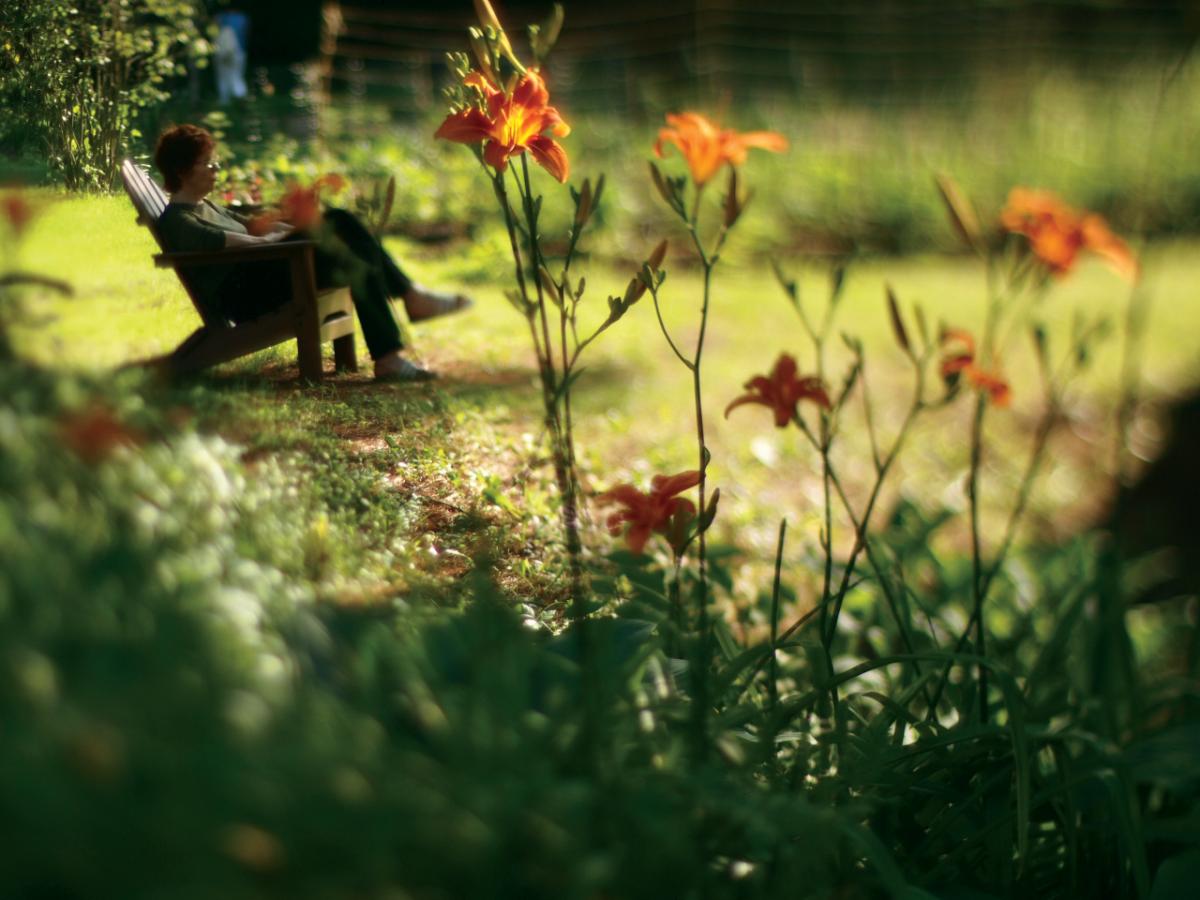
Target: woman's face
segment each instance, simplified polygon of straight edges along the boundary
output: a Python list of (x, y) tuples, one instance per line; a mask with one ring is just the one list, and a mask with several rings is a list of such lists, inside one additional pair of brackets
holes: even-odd
[(209, 150), (203, 153), (194, 165), (181, 178), (182, 187), (185, 192), (201, 199), (213, 190), (220, 167), (219, 161), (214, 158), (213, 151)]

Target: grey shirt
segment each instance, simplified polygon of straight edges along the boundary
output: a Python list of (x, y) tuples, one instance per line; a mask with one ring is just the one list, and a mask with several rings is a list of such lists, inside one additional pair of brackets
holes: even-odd
[[(248, 234), (244, 221), (207, 201), (196, 204), (171, 201), (155, 225), (165, 248), (170, 252), (215, 251), (225, 249), (226, 232)], [(190, 266), (180, 270), (198, 301), (208, 310), (216, 314), (221, 308), (220, 301), (222, 285), (235, 269), (236, 265), (208, 265)]]

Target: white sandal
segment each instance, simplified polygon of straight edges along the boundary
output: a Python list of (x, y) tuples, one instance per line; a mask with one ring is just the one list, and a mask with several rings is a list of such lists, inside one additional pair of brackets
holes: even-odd
[(409, 320), (414, 323), (467, 310), (473, 306), (473, 301), (464, 295), (433, 290), (414, 284), (403, 298)]

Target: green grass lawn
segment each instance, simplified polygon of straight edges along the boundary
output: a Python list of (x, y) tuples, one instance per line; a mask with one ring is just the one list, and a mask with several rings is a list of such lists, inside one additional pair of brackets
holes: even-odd
[[(471, 313), (414, 327), (416, 355), (444, 376), (433, 386), (375, 387), (366, 369), (310, 389), (295, 382), (294, 349), (289, 344), (230, 365), (169, 394), (169, 401), (191, 409), (201, 429), (217, 431), (245, 447), (249, 460), (279, 455), (347, 509), (381, 490), (391, 500), (367, 516), (360, 543), (397, 544), (404, 570), (437, 579), (461, 573), (482, 529), (505, 536), (512, 583), (539, 578), (547, 531), (549, 472), (536, 459), (539, 424), (536, 379), (525, 326), (503, 298), (512, 265), (497, 255), (490, 280), (458, 285), (453, 275), (464, 247), (438, 252), (394, 241), (390, 247), (417, 280), (435, 285), (468, 288), (479, 302)], [(721, 535), (766, 560), (780, 515), (792, 519), (796, 560), (817, 541), (819, 481), (814, 457), (791, 430), (777, 432), (763, 409), (741, 409), (727, 422), (720, 413), (750, 376), (767, 371), (780, 351), (794, 352), (807, 369), (813, 358), (794, 313), (766, 265), (747, 263), (734, 235), (730, 264), (718, 269), (703, 375), (713, 483), (722, 487)], [(44, 197), (45, 207), (22, 250), (20, 267), (66, 279), (76, 287), (73, 299), (29, 298), (29, 319), (18, 333), (19, 351), (47, 366), (99, 372), (170, 349), (200, 324), (173, 272), (153, 268), (154, 245), (124, 197)], [(586, 353), (575, 397), (585, 484), (593, 489), (695, 466), (690, 378), (665, 346), (648, 296)], [(1120, 334), (1129, 288), (1105, 268), (1090, 262), (1052, 290), (1034, 315), (1047, 325), (1053, 346), (1062, 347), (1074, 316), (1105, 317), (1114, 325), (1075, 396), (1073, 421), (1060, 438), (1035, 511), (1041, 535), (1054, 536), (1099, 516), (1108, 492), (1111, 410), (1120, 371)], [(920, 302), (930, 321), (979, 330), (985, 298), (981, 267), (968, 257), (918, 256), (866, 259), (850, 268), (836, 328), (862, 337), (883, 439), (902, 413), (910, 383), (886, 321), (883, 285), (891, 283), (905, 308)], [(1142, 369), (1148, 395), (1157, 404), (1183, 392), (1200, 377), (1191, 336), (1200, 330), (1200, 256), (1193, 240), (1156, 243), (1144, 253), (1149, 317)], [(966, 457), (966, 403), (932, 416), (918, 432), (895, 485), (925, 503), (961, 506)], [(997, 448), (987, 474), (997, 487), (1013, 482), (1023, 462), (1023, 442), (1041, 408), (1031, 342), (1018, 334), (1003, 358), (1016, 390), (1013, 407), (991, 417)], [(669, 260), (662, 295), (664, 319), (678, 342), (693, 341), (698, 321), (699, 278), (685, 263)], [(781, 260), (800, 281), (803, 303), (816, 315), (825, 303), (829, 271), (819, 260)], [(607, 292), (620, 294), (631, 272), (597, 262), (587, 269), (590, 313), (599, 319)], [(846, 428), (844, 468), (854, 484), (868, 477), (863, 427)], [(1159, 438), (1152, 416), (1139, 421), (1139, 447), (1151, 454)], [(375, 577), (397, 589), (412, 586), (391, 562), (379, 566)], [(518, 530), (506, 506), (515, 499), (531, 506)], [(838, 382), (849, 355), (833, 353), (830, 378)], [(610, 541), (598, 529), (589, 536), (594, 546), (607, 547)], [(368, 475), (340, 483), (337, 468)], [(754, 563), (745, 576), (757, 579), (761, 565)]]

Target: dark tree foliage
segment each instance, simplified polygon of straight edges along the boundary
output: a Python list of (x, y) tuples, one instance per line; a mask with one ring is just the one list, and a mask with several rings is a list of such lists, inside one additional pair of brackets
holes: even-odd
[(73, 4), (54, 0), (27, 0), (0, 5), (0, 95), (9, 120), (5, 128), (18, 130), (44, 147), (48, 162), (69, 189), (102, 189), (111, 186), (128, 141), (135, 136), (134, 121), (138, 110), (167, 98), (167, 80), (183, 72), (186, 58), (201, 62), (209, 51), (197, 0), (76, 0)]

